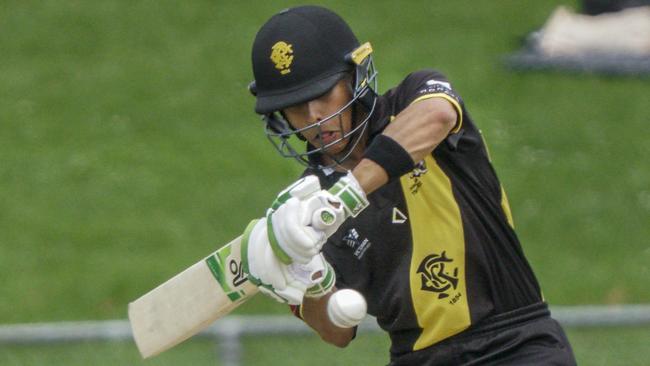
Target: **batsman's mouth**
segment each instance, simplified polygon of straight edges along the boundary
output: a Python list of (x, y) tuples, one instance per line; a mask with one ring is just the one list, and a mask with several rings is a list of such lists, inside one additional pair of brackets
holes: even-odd
[(336, 141), (337, 140), (341, 138), (341, 133), (338, 131), (323, 131), (316, 136), (316, 140), (321, 146), (325, 146)]

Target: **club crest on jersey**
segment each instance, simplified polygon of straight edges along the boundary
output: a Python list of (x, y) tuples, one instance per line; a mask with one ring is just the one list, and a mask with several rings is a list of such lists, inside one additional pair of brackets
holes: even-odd
[(359, 234), (355, 228), (352, 228), (343, 236), (342, 241), (349, 247), (354, 251), (353, 254), (357, 259), (361, 259), (364, 255), (367, 250), (372, 244), (367, 238), (361, 239)]
[(417, 194), (422, 184), (420, 177), (428, 172), (426, 165), (424, 160), (422, 160), (416, 164), (414, 168), (409, 175), (409, 177), (412, 182), (411, 186), (409, 188), (412, 194)]
[(431, 254), (424, 258), (418, 267), (417, 272), (420, 276), (421, 280), (421, 290), (438, 293), (438, 299), (443, 299), (449, 297), (451, 292), (457, 288), (459, 280), (458, 277), (458, 267), (453, 267), (453, 259), (447, 258), (445, 250), (440, 254)]
[(285, 75), (291, 72), (290, 67), (294, 58), (293, 53), (292, 45), (287, 43), (283, 41), (278, 41), (272, 46), (271, 51), (270, 60), (274, 63), (275, 67), (279, 71), (281, 75)]

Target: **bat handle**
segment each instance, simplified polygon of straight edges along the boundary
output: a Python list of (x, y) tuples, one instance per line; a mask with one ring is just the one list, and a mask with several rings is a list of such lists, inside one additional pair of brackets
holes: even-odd
[(315, 228), (319, 230), (324, 230), (331, 226), (335, 224), (337, 218), (335, 212), (331, 209), (326, 207), (324, 208), (320, 208), (315, 211), (312, 216), (311, 225)]

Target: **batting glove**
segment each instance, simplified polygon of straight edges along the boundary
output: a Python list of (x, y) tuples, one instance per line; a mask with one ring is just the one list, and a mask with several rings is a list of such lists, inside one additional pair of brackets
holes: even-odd
[(295, 262), (305, 264), (309, 262), (313, 256), (319, 253), (327, 238), (334, 234), (343, 222), (349, 217), (357, 216), (368, 204), (365, 194), (353, 175), (349, 173), (343, 177), (329, 190), (322, 190), (317, 176), (308, 176), (301, 179), (280, 193), (267, 213), (267, 218), (269, 241), (274, 252), (281, 262), (288, 264)]
[(281, 262), (274, 253), (268, 241), (266, 218), (250, 222), (244, 234), (242, 240), (241, 253), (243, 269), (248, 276), (248, 280), (257, 285), (260, 291), (280, 302), (295, 305), (301, 304), (306, 292), (309, 297), (319, 297), (330, 291), (334, 285), (334, 274), (331, 266), (324, 258), (322, 254), (314, 255), (307, 264), (293, 263), (288, 265)]

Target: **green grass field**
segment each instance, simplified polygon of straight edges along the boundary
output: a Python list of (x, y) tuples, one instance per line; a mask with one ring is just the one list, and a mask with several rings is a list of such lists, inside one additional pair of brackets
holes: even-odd
[[(246, 87), (251, 80), (250, 49), (256, 30), (272, 13), (297, 2), (134, 1), (6, 1), (0, 2), (0, 270), (0, 323), (125, 318), (127, 303), (240, 233), (250, 219), (261, 215), (277, 193), (300, 173), (300, 165), (280, 157), (266, 140)], [(555, 73), (510, 73), (499, 64), (504, 55), (517, 49), (522, 36), (543, 24), (556, 6), (577, 1), (462, 1), (448, 2), (410, 1), (407, 6), (393, 1), (322, 2), (345, 17), (361, 39), (373, 42), (382, 92), (416, 69), (434, 67), (448, 75), (488, 140), (494, 164), (509, 195), (519, 235), (550, 304), (649, 303), (650, 253), (650, 141), (644, 132), (650, 113), (648, 78), (623, 78)], [(649, 358), (647, 329), (571, 330), (570, 335), (582, 364), (639, 364)], [(82, 364), (137, 363), (133, 345), (95, 344), (0, 349), (0, 364)], [(332, 355), (329, 364), (348, 364), (346, 356), (372, 365), (386, 362), (386, 341), (362, 340), (350, 350), (338, 352), (311, 339), (250, 339), (246, 364), (275, 359), (274, 347), (300, 349), (312, 364), (314, 354)], [(211, 344), (192, 343), (148, 364), (177, 364), (182, 359), (197, 364), (212, 364)], [(239, 313), (284, 313), (286, 309), (260, 297), (245, 305)]]
[[(69, 345), (27, 346), (14, 346), (0, 349), (0, 364), (10, 366), (54, 365), (79, 366), (90, 365), (103, 366), (144, 364), (149, 366), (194, 365), (220, 365), (221, 356), (215, 343), (207, 340), (192, 340), (152, 359), (142, 362), (133, 344), (124, 342), (91, 342)], [(387, 351), (389, 344), (387, 337), (376, 334), (361, 334), (347, 349), (339, 349), (328, 345), (319, 340), (316, 335), (296, 337), (283, 336), (265, 337), (248, 337), (243, 340), (242, 364), (253, 366), (274, 365), (295, 366), (367, 365), (384, 365), (388, 363)], [(580, 365), (600, 366), (623, 365), (647, 365), (648, 356), (647, 345), (650, 341), (650, 333), (647, 328), (632, 328), (571, 329), (568, 334)]]

